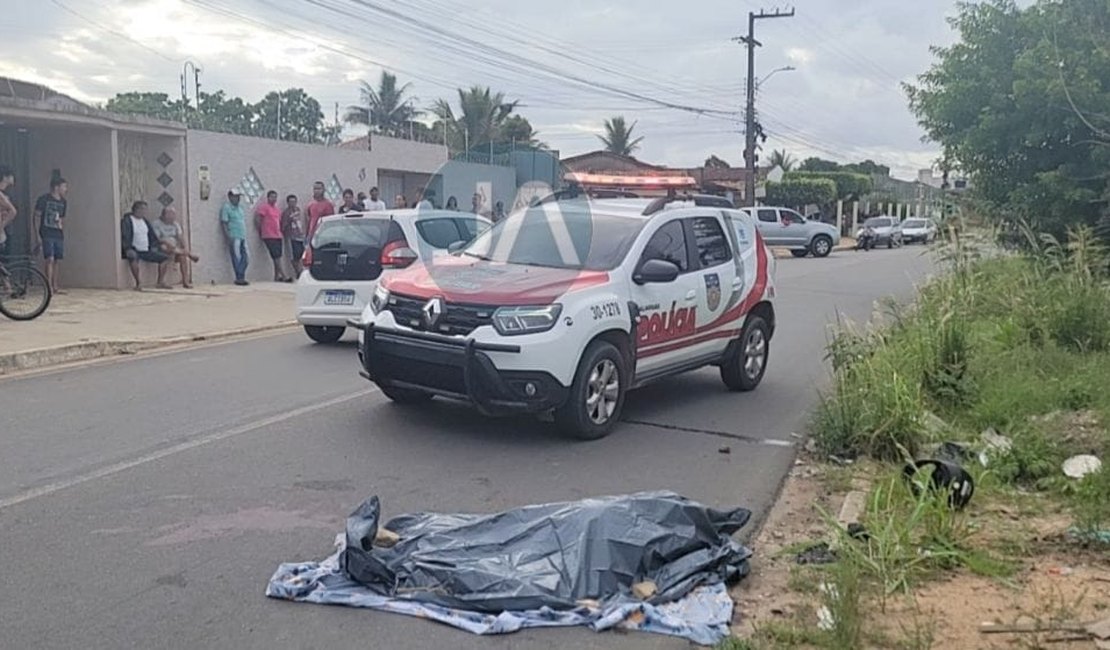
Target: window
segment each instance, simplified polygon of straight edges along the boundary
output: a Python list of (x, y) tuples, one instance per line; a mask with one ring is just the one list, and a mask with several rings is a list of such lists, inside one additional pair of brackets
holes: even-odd
[(798, 213), (794, 211), (790, 210), (782, 210), (781, 213), (782, 219), (784, 223), (788, 222), (795, 223), (805, 223), (806, 219)]
[(887, 217), (874, 217), (867, 219), (864, 223), (865, 227), (877, 228), (890, 227), (892, 224), (892, 220)]
[(709, 217), (699, 217), (691, 220), (694, 235), (699, 258), (702, 268), (707, 268), (715, 266), (731, 261), (732, 255), (727, 239), (718, 219)]
[(424, 241), (433, 247), (439, 249), (447, 249), (450, 245), (460, 241), (467, 241), (471, 237), (464, 237), (459, 230), (454, 219), (441, 218), (417, 221), (416, 227)]
[(632, 217), (591, 214), (589, 210), (565, 202), (555, 210), (546, 210), (544, 206), (539, 206), (511, 215), (483, 232), (466, 248), (465, 253), (471, 256), (496, 262), (539, 266), (553, 268), (605, 271), (612, 270), (624, 260), (643, 227), (645, 220), (641, 217)]
[(681, 220), (676, 220), (667, 223), (654, 234), (646, 246), (641, 260), (654, 259), (661, 259), (674, 263), (683, 273), (689, 269), (686, 240)]
[(466, 237), (468, 241), (474, 238), (489, 227), (486, 224), (476, 219), (457, 218), (456, 221), (460, 230)]
[(369, 247), (380, 246), (390, 238), (391, 226), (397, 227), (388, 220), (355, 218), (353, 219), (337, 219), (321, 221), (313, 237), (311, 244), (313, 248), (340, 248), (352, 246), (364, 246)]
[(777, 210), (773, 209), (759, 209), (757, 212), (759, 221), (769, 223), (778, 223), (778, 217)]

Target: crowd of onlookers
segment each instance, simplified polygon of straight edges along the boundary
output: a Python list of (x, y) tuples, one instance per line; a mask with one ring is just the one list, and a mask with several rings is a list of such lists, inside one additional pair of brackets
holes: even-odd
[[(219, 220), (227, 245), (236, 285), (247, 285), (246, 274), (249, 262), (247, 237), (252, 225), (272, 261), (274, 282), (292, 282), (300, 275), (305, 247), (321, 219), (330, 215), (357, 212), (383, 211), (389, 209), (376, 186), (368, 194), (347, 189), (342, 192), (342, 202), (337, 206), (327, 198), (324, 183), (317, 180), (313, 186), (311, 200), (303, 209), (296, 194), (289, 194), (279, 206), (279, 192), (271, 189), (248, 213), (238, 187), (229, 190), (219, 212)], [(155, 219), (150, 219), (148, 203), (138, 200), (120, 220), (121, 252), (134, 280), (134, 289), (142, 290), (140, 263), (157, 264), (157, 288), (168, 289), (167, 274), (174, 264), (179, 267), (182, 287), (192, 288), (192, 265), (201, 259), (190, 248), (176, 210), (171, 206), (164, 207)], [(36, 199), (33, 210), (32, 251), (43, 255), (46, 276), (53, 293), (60, 293), (59, 268), (65, 254), (65, 230), (68, 184), (59, 172), (53, 171), (48, 191)], [(7, 238), (6, 229), (17, 217), (17, 209), (6, 194), (15, 182), (13, 168), (0, 164), (0, 252)], [(411, 203), (401, 193), (394, 197), (392, 209), (438, 209), (433, 189), (421, 189)], [(474, 193), (470, 211), (498, 221), (505, 217), (504, 204), (499, 201), (487, 209), (483, 195)], [(448, 210), (459, 210), (457, 197), (451, 195), (442, 208)]]

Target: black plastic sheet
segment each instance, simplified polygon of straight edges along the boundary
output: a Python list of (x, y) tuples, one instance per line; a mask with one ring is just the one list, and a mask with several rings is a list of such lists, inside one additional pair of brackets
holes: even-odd
[(377, 496), (365, 501), (346, 521), (346, 546), (340, 558), (342, 570), (354, 580), (382, 595), (466, 610), (488, 612), (549, 608), (570, 609), (589, 599), (603, 604), (632, 599), (631, 586), (649, 580), (657, 589), (648, 602), (656, 604), (677, 600), (699, 585), (735, 580), (747, 574), (750, 551), (731, 538), (751, 517), (744, 508), (717, 511), (667, 491), (524, 507), (490, 515), (424, 513), (399, 516), (385, 524), (385, 528), (398, 534), (401, 541), (390, 549), (372, 546), (382, 515)]

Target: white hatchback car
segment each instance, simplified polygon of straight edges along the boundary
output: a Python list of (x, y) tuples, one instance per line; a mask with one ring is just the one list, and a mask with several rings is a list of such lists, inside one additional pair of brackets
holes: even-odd
[(593, 439), (607, 435), (619, 422), (626, 392), (644, 384), (705, 366), (717, 366), (726, 388), (739, 391), (755, 390), (766, 371), (775, 324), (773, 275), (774, 263), (753, 221), (742, 212), (686, 201), (613, 200), (546, 202), (508, 216), (455, 255), (445, 255), (392, 275), (379, 285), (366, 311), (349, 325), (360, 328), (361, 373), (395, 402), (422, 403), (436, 395), (469, 402), (486, 414), (551, 413), (561, 429), (578, 438)]
[(379, 281), (390, 274), (410, 266), (416, 261), (442, 253), (453, 244), (465, 243), (490, 227), (491, 222), (482, 216), (454, 211), (408, 209), (404, 210), (350, 213), (322, 218), (304, 253), (304, 270), (298, 279), (296, 289), (296, 318), (311, 339), (320, 343), (336, 343), (343, 335), (349, 318), (358, 317), (366, 307)]

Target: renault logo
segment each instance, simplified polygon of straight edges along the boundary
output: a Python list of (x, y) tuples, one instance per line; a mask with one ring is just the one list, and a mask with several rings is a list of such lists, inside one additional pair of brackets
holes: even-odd
[(443, 298), (436, 297), (429, 300), (423, 308), (424, 318), (425, 324), (427, 328), (432, 329), (436, 327), (446, 310), (445, 304)]

